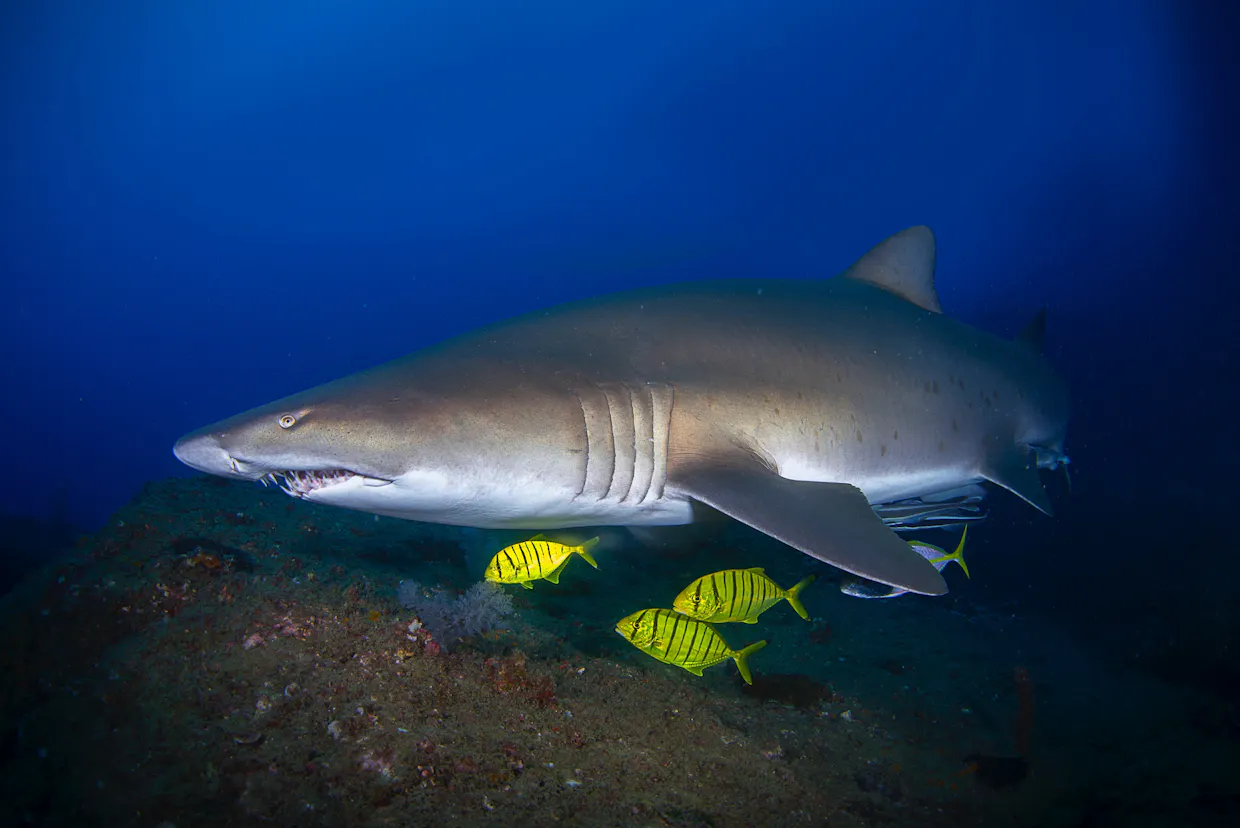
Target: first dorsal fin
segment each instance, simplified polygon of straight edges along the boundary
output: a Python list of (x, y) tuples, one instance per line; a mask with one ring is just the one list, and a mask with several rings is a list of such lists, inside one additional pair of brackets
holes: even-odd
[(937, 313), (943, 312), (934, 285), (936, 246), (933, 232), (927, 226), (914, 226), (891, 236), (874, 247), (852, 265), (842, 276), (867, 283), (898, 296), (924, 309)]

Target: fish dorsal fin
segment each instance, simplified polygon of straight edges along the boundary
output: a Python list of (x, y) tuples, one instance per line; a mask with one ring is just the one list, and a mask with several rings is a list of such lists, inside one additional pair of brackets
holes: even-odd
[(1026, 345), (1041, 355), (1044, 351), (1044, 344), (1046, 329), (1047, 309), (1044, 305), (1017, 336), (1016, 341)]
[(757, 574), (761, 575), (765, 574), (764, 568), (760, 567), (754, 567), (746, 570), (746, 571)]
[(874, 247), (859, 259), (842, 275), (846, 278), (867, 283), (900, 297), (926, 310), (938, 313), (943, 312), (934, 285), (936, 250), (935, 238), (929, 227), (919, 225), (894, 234)]

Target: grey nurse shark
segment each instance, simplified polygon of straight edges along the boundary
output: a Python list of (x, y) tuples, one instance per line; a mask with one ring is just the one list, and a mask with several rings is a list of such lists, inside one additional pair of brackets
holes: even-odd
[(702, 503), (829, 564), (865, 578), (919, 594), (943, 594), (947, 586), (936, 569), (883, 522), (882, 503), (910, 510), (941, 508), (942, 494), (990, 480), (1050, 514), (1037, 469), (1062, 463), (1069, 404), (1066, 386), (1040, 353), (1043, 314), (1015, 341), (1004, 340), (943, 316), (934, 286), (935, 241), (930, 229), (916, 226), (885, 240), (836, 278), (699, 281), (623, 292), (541, 310), (470, 332), (396, 360), (244, 412), (184, 436), (174, 446), (176, 457), (195, 469), (226, 477), (277, 482), (291, 495), (311, 501), (413, 520), (486, 528), (539, 529), (608, 525), (643, 527), (689, 524)]

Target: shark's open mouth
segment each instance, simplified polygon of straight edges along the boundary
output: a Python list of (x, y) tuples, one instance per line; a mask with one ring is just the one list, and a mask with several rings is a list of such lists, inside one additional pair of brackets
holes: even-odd
[(359, 475), (345, 469), (324, 469), (320, 470), (296, 470), (274, 471), (259, 479), (265, 484), (270, 483), (278, 486), (291, 496), (303, 497), (314, 491), (345, 482)]

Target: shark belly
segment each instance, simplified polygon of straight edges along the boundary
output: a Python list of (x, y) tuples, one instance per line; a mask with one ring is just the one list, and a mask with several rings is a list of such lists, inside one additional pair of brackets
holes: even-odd
[(503, 479), (493, 479), (487, 487), (465, 485), (439, 476), (413, 472), (382, 486), (370, 486), (352, 481), (307, 493), (303, 498), (312, 502), (403, 519), (488, 529), (532, 529), (545, 530), (589, 526), (664, 526), (688, 524), (693, 521), (692, 504), (689, 499), (669, 493), (641, 502), (611, 501), (577, 497), (573, 488), (531, 484), (508, 485)]

